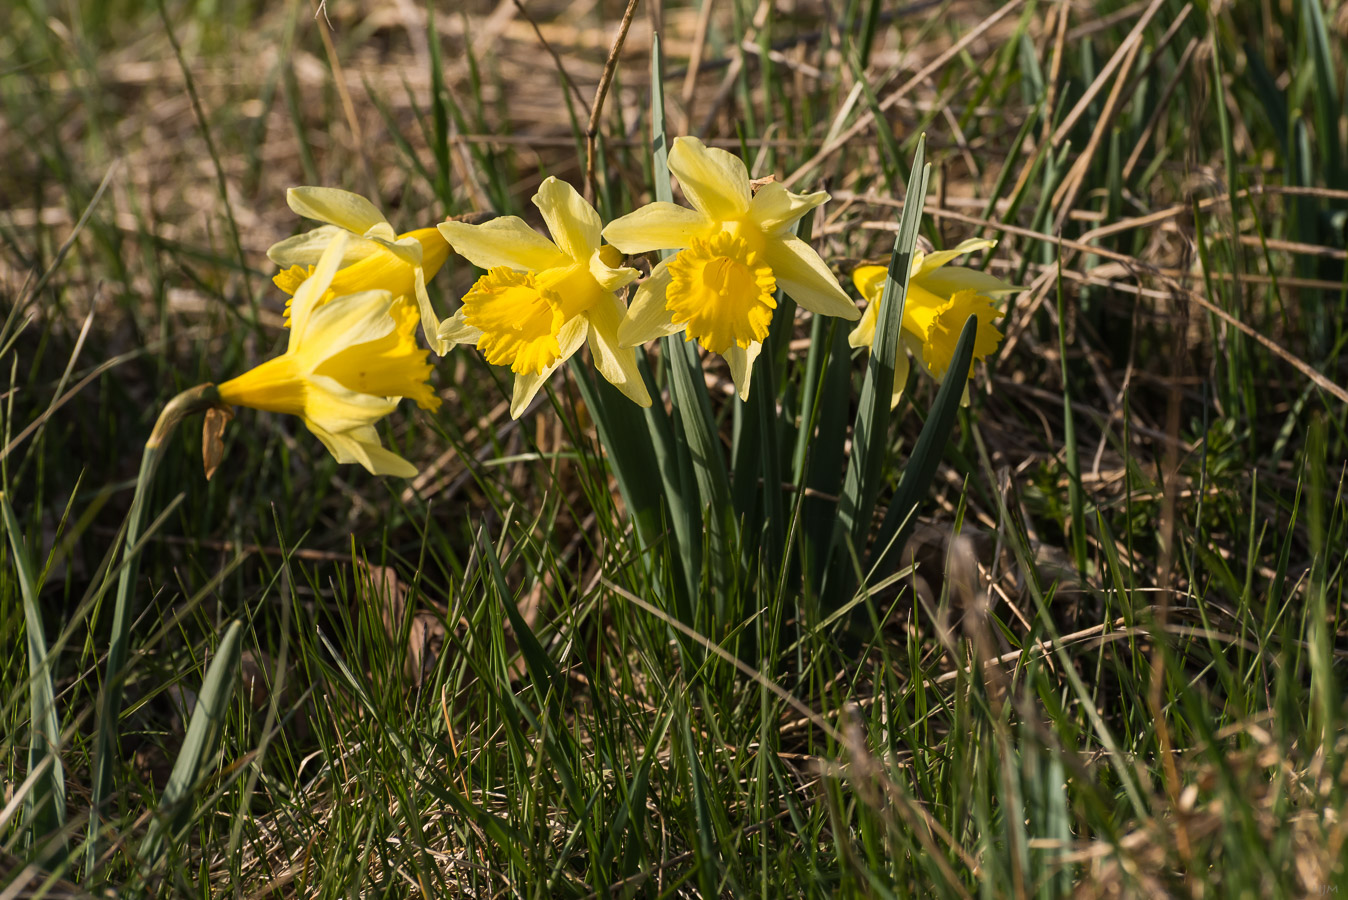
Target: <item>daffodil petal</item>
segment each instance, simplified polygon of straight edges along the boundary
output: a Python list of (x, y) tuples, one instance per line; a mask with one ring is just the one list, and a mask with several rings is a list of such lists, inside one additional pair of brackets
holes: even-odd
[(631, 348), (656, 338), (677, 333), (683, 329), (683, 325), (674, 323), (667, 307), (666, 291), (670, 283), (670, 276), (667, 263), (663, 262), (656, 266), (649, 278), (639, 286), (625, 316), (618, 329), (619, 346), (623, 348)]
[(588, 328), (588, 323), (585, 316), (577, 316), (564, 324), (558, 334), (558, 341), (561, 351), (557, 361), (536, 373), (517, 373), (512, 390), (511, 411), (512, 418), (519, 418), (525, 411), (543, 385), (550, 379), (560, 365), (576, 353), (584, 343)]
[(348, 242), (347, 235), (341, 231), (332, 239), (319, 259), (314, 272), (297, 288), (292, 298), (289, 309), (291, 326), (288, 341), (288, 352), (295, 352), (302, 344), (309, 319), (317, 304), (328, 289), (341, 262)]
[(305, 401), (304, 418), (327, 431), (335, 434), (349, 431), (354, 428), (365, 426), (391, 413), (396, 407), (399, 399), (359, 393), (347, 388), (334, 378), (327, 376), (311, 375), (306, 378), (309, 388)]
[(697, 137), (681, 136), (674, 140), (668, 159), (669, 169), (677, 178), (685, 196), (694, 207), (712, 218), (725, 220), (741, 218), (749, 209), (751, 192), (747, 169), (742, 160), (724, 150), (706, 147)]
[(767, 234), (774, 236), (788, 231), (807, 213), (830, 199), (828, 192), (818, 192), (806, 195), (793, 194), (780, 183), (771, 182), (762, 186), (754, 196), (750, 204), (749, 217)]
[(907, 352), (900, 346), (896, 351), (891, 401), (891, 410), (897, 406), (901, 399), (908, 380), (911, 366)]
[(940, 296), (950, 296), (962, 290), (973, 290), (980, 294), (994, 295), (1018, 292), (1024, 289), (1004, 281), (989, 273), (964, 267), (947, 266), (921, 276), (919, 282), (924, 288)]
[(541, 388), (556, 370), (557, 365), (553, 364), (540, 372), (532, 373), (522, 373), (516, 374), (513, 386), (510, 412), (512, 419), (518, 419), (526, 410)]
[(339, 463), (359, 463), (372, 474), (402, 477), (412, 477), (418, 474), (418, 468), (397, 454), (382, 447), (373, 426), (345, 432), (331, 432), (305, 419), (306, 426), (320, 440)]
[(408, 266), (421, 266), (423, 253), (423, 246), (417, 238), (410, 236), (405, 236), (396, 239), (366, 235), (366, 239), (378, 244), (387, 250)]
[(827, 266), (810, 246), (798, 238), (788, 235), (768, 242), (764, 254), (780, 287), (801, 306), (817, 314), (830, 315), (853, 321), (860, 319), (861, 314), (857, 306), (844, 292)]
[(887, 274), (887, 267), (876, 265), (862, 265), (853, 270), (852, 277), (853, 283), (860, 294), (870, 303), (878, 303), (883, 290), (884, 280)]
[(537, 271), (571, 263), (554, 243), (536, 232), (518, 217), (506, 216), (493, 219), (481, 225), (472, 225), (460, 222), (440, 222), (438, 227), (442, 235), (455, 251), (479, 268), (488, 269), (499, 266), (520, 270)]
[(603, 290), (607, 292), (615, 292), (620, 290), (638, 277), (639, 273), (635, 268), (610, 265), (604, 258), (607, 254), (621, 258), (618, 251), (610, 245), (606, 252), (604, 247), (596, 251), (589, 259), (589, 266), (590, 274)]
[(449, 344), (476, 344), (483, 334), (481, 330), (469, 325), (464, 321), (463, 310), (461, 309), (454, 313), (452, 317), (441, 322), (439, 328), (438, 336), (440, 341)]
[(383, 338), (397, 326), (390, 312), (394, 297), (386, 291), (365, 291), (333, 299), (312, 311), (304, 321), (297, 325), (292, 303), (292, 341), (298, 333), (300, 344), (292, 349), (303, 367), (316, 366), (321, 361), (347, 348)]
[(584, 315), (577, 315), (564, 323), (558, 333), (557, 338), (560, 351), (558, 362), (564, 362), (580, 350), (584, 344), (588, 331), (588, 321)]
[(733, 381), (736, 387), (738, 396), (742, 400), (747, 400), (750, 388), (753, 365), (762, 348), (761, 342), (752, 342), (748, 348), (741, 348), (737, 345), (732, 345), (724, 355), (728, 363)]
[(601, 241), (602, 222), (593, 207), (568, 183), (549, 175), (543, 182), (532, 200), (543, 216), (553, 240), (562, 252), (576, 261), (587, 261), (599, 248)]
[(282, 268), (316, 265), (323, 252), (337, 235), (347, 235), (348, 240), (341, 263), (342, 268), (357, 262), (380, 250), (377, 242), (351, 236), (345, 229), (330, 225), (324, 225), (285, 239), (271, 246), (267, 252), (268, 258)]
[[(337, 226), (358, 235), (374, 232), (373, 236), (391, 238), (395, 236), (383, 215), (371, 201), (355, 193), (327, 187), (303, 186), (289, 189), (287, 193), (287, 203), (294, 212), (300, 216)], [(388, 228), (387, 234), (382, 230), (381, 225)]]
[(439, 356), (445, 356), (451, 343), (441, 335), (441, 322), (434, 310), (427, 291), (424, 271), (419, 265), (414, 272), (414, 285), (422, 331), (431, 349)]
[(664, 201), (657, 201), (610, 222), (603, 232), (603, 238), (624, 253), (635, 254), (664, 249), (681, 249), (690, 245), (695, 238), (707, 236), (720, 228), (709, 217), (701, 212)]
[(967, 239), (952, 249), (932, 252), (924, 255), (919, 266), (914, 275), (921, 276), (931, 272), (947, 264), (958, 257), (977, 250), (990, 249), (996, 246), (997, 240), (981, 239)]
[(586, 313), (589, 323), (588, 340), (596, 369), (626, 396), (642, 407), (650, 406), (652, 401), (637, 365), (636, 351), (620, 347), (618, 329), (626, 311), (620, 300), (609, 292)]
[(870, 301), (858, 324), (849, 334), (848, 342), (850, 347), (855, 348), (873, 346), (875, 333), (878, 320), (879, 303), (878, 299)]

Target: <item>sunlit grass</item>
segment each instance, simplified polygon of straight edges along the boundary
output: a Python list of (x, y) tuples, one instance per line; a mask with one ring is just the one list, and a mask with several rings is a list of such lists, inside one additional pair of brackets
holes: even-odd
[[(920, 450), (938, 389), (919, 379), (879, 434), (853, 433), (858, 405), (889, 405), (839, 322), (781, 315), (747, 404), (734, 399), (729, 369), (674, 342), (651, 352), (652, 382), (677, 404), (708, 401), (707, 445), (727, 467), (729, 522), (659, 500), (680, 479), (677, 458), (644, 458), (632, 435), (688, 434), (660, 401), (647, 413), (565, 366), (518, 421), (510, 419), (511, 376), (466, 347), (450, 351), (432, 376), (442, 411), (404, 410), (381, 431), (386, 445), (422, 469), (417, 478), (380, 480), (338, 464), (291, 418), (251, 413), (225, 430), (221, 468), (206, 482), (195, 421), (173, 435), (149, 496), (131, 596), (122, 715), (99, 722), (125, 524), (142, 449), (163, 403), (187, 387), (236, 375), (285, 349), (267, 246), (302, 229), (283, 201), (286, 186), (315, 183), (369, 194), (399, 232), (448, 216), (523, 215), (546, 174), (585, 189), (589, 111), (622, 10), (541, 5), (454, 13), (220, 4), (57, 6), (29, 0), (0, 16), (0, 268), (5, 562), (0, 571), (0, 745), (6, 765), (0, 829), (3, 884), (37, 892), (47, 878), (158, 895), (899, 896), (1305, 896), (1346, 884), (1344, 509), (1347, 176), (1340, 21), (1316, 4), (1227, 6), (1214, 14), (1178, 4), (843, 6), (827, 14), (748, 4), (663, 9), (664, 105), (650, 102), (650, 19), (639, 9), (598, 122), (595, 205), (606, 222), (668, 192), (648, 139), (654, 120), (737, 153), (756, 176), (834, 195), (808, 229), (844, 284), (856, 262), (888, 263), (920, 133), (933, 166), (920, 235), (940, 250), (975, 236), (1000, 240), (976, 265), (1027, 291), (1009, 295), (1000, 350), (976, 368), (969, 409), (951, 413), (951, 439)], [(920, 516), (856, 602), (825, 565), (861, 438), (880, 488), (843, 527), (863, 563), (868, 535), (897, 532), (913, 501)], [(446, 316), (481, 272), (452, 256), (429, 290)], [(97, 753), (105, 739), (111, 788), (92, 855), (87, 842)], [(900, 481), (925, 452), (934, 482)], [(214, 682), (237, 655), (228, 704)]]

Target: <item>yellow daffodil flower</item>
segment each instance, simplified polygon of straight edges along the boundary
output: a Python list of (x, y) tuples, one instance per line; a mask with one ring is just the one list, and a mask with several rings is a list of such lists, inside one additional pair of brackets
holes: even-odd
[(275, 244), (268, 251), (268, 257), (283, 269), (273, 278), (276, 285), (288, 294), (294, 294), (299, 285), (312, 275), (315, 263), (336, 235), (350, 235), (345, 255), (328, 291), (317, 303), (322, 304), (335, 297), (367, 290), (384, 290), (397, 297), (415, 297), (426, 339), (437, 355), (443, 356), (449, 347), (438, 339), (439, 322), (426, 291), (426, 280), (433, 278), (448, 258), (449, 248), (435, 227), (421, 228), (398, 236), (376, 207), (364, 197), (342, 190), (320, 187), (298, 187), (287, 190), (287, 203), (297, 215), (327, 224)]
[(348, 238), (339, 232), (318, 258), (314, 273), (296, 288), (291, 306), (291, 324), (286, 352), (219, 386), (221, 402), (298, 416), (340, 463), (358, 462), (372, 473), (409, 477), (418, 473), (415, 466), (382, 446), (373, 423), (393, 411), (401, 397), (411, 397), (423, 409), (436, 410), (441, 402), (426, 382), (432, 367), (416, 340), (417, 312), (410, 300), (380, 289), (331, 298), (332, 284), (347, 250)]
[(588, 342), (598, 371), (638, 405), (650, 406), (651, 400), (637, 367), (634, 351), (620, 347), (617, 331), (627, 309), (616, 293), (638, 277), (635, 269), (620, 267), (621, 254), (612, 246), (601, 246), (601, 221), (595, 210), (567, 183), (549, 176), (532, 199), (548, 227), (552, 241), (537, 233), (518, 217), (499, 217), (480, 225), (449, 221), (437, 227), (455, 251), (486, 272), (463, 299), (463, 307), (441, 325), (439, 337), (449, 343), (474, 343), (492, 365), (508, 365), (515, 374), (510, 414), (517, 418), (558, 367)]
[[(950, 250), (926, 253), (919, 249), (915, 251), (903, 310), (902, 333), (904, 345), (934, 378), (941, 379), (949, 367), (962, 329), (970, 314), (978, 317), (973, 360), (978, 361), (995, 352), (1003, 336), (993, 323), (1003, 313), (996, 307), (992, 296), (1021, 290), (985, 272), (964, 267), (947, 266), (948, 262), (966, 253), (995, 247), (996, 241), (971, 238)], [(869, 303), (858, 325), (848, 337), (851, 347), (872, 347), (887, 270), (885, 266), (868, 265), (853, 270), (853, 282)], [(907, 380), (909, 365), (906, 352), (896, 356), (892, 404), (897, 404)]]
[(745, 163), (724, 150), (708, 148), (696, 138), (680, 137), (674, 140), (668, 163), (693, 209), (658, 201), (609, 223), (602, 235), (619, 250), (631, 254), (660, 250), (680, 250), (675, 256), (658, 264), (639, 288), (618, 333), (622, 347), (635, 346), (661, 336), (685, 332), (685, 340), (696, 340), (707, 350), (726, 357), (741, 399), (748, 395), (752, 365), (768, 332), (779, 286), (801, 306), (818, 314), (858, 320), (860, 313), (818, 254), (792, 231), (803, 215), (828, 200), (826, 191), (801, 196), (772, 181), (753, 193)]

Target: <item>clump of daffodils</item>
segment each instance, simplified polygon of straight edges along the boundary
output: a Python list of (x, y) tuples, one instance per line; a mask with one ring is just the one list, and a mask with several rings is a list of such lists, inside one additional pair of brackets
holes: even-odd
[(407, 297), (395, 297), (390, 290), (366, 290), (339, 296), (334, 288), (342, 261), (348, 258), (350, 240), (344, 232), (332, 235), (315, 262), (314, 271), (295, 287), (290, 306), (290, 326), (286, 352), (217, 387), (220, 403), (298, 416), (340, 463), (359, 463), (373, 474), (407, 477), (417, 474), (417, 467), (383, 446), (374, 424), (393, 411), (402, 397), (412, 398), (422, 409), (437, 410), (441, 402), (426, 381), (432, 369), (416, 340), (418, 312)]
[[(902, 340), (907, 352), (896, 354), (892, 405), (899, 403), (909, 372), (908, 352), (917, 358), (923, 370), (936, 379), (941, 379), (949, 367), (963, 326), (971, 315), (978, 319), (973, 354), (974, 363), (995, 352), (1003, 336), (993, 323), (1002, 315), (993, 297), (1020, 290), (985, 272), (947, 264), (963, 254), (996, 246), (996, 241), (972, 238), (950, 250), (928, 253), (915, 249), (902, 316)], [(886, 266), (866, 265), (853, 270), (853, 282), (868, 304), (859, 324), (848, 336), (851, 347), (872, 347), (887, 273)]]
[[(431, 350), (443, 357), (453, 345), (472, 344), (494, 365), (508, 366), (514, 375), (511, 415), (520, 416), (559, 367), (588, 345), (596, 369), (633, 402), (648, 407), (652, 401), (637, 362), (637, 345), (677, 333), (726, 359), (740, 399), (748, 397), (752, 368), (771, 327), (781, 290), (813, 313), (860, 321), (849, 337), (852, 347), (872, 346), (886, 275), (884, 266), (859, 266), (852, 279), (868, 304), (863, 315), (815, 250), (794, 234), (800, 219), (828, 199), (828, 193), (796, 194), (771, 180), (754, 191), (742, 160), (687, 136), (674, 142), (667, 162), (690, 206), (654, 202), (604, 225), (595, 209), (569, 184), (549, 176), (533, 197), (550, 235), (539, 234), (518, 217), (504, 216), (479, 225), (453, 221), (398, 234), (372, 202), (354, 193), (321, 187), (296, 187), (286, 193), (289, 207), (320, 226), (272, 245), (267, 254), (282, 269), (273, 280), (287, 295), (288, 344), (285, 353), (218, 387), (218, 402), (297, 415), (340, 462), (357, 462), (373, 473), (410, 476), (416, 467), (382, 446), (375, 425), (406, 396), (428, 411), (441, 405), (427, 381), (432, 368), (416, 337), (418, 326)], [(962, 254), (995, 246), (993, 241), (971, 239), (948, 251), (915, 254), (902, 318), (903, 346), (896, 363), (893, 402), (897, 402), (907, 380), (910, 352), (931, 376), (940, 379), (949, 367), (963, 324), (971, 314), (978, 321), (973, 358), (979, 361), (995, 351), (1002, 340), (995, 297), (1018, 289), (981, 271), (947, 264)], [(426, 286), (454, 251), (483, 271), (451, 318), (436, 316)], [(667, 251), (644, 281), (623, 255)], [(635, 282), (630, 309), (624, 300)]]
[(861, 315), (819, 255), (793, 232), (800, 218), (829, 199), (826, 192), (796, 195), (777, 183), (768, 183), (753, 194), (745, 163), (724, 150), (709, 148), (694, 137), (676, 138), (667, 161), (692, 209), (658, 201), (611, 222), (602, 235), (623, 253), (635, 254), (658, 250), (678, 250), (674, 256), (658, 264), (638, 290), (617, 334), (622, 347), (632, 347), (661, 336), (685, 333), (685, 340), (696, 340), (705, 350), (725, 356), (741, 399), (749, 394), (751, 369), (769, 330), (779, 287), (810, 312), (855, 320)]

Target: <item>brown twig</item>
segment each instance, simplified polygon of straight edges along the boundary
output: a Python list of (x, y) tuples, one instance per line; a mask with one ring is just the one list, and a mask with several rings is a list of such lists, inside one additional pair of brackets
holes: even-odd
[(592, 106), (586, 133), (586, 198), (593, 202), (598, 193), (596, 169), (597, 140), (603, 104), (615, 74), (619, 55), (628, 33), (634, 16), (638, 0), (629, 0), (621, 22), (618, 34), (611, 48)]

